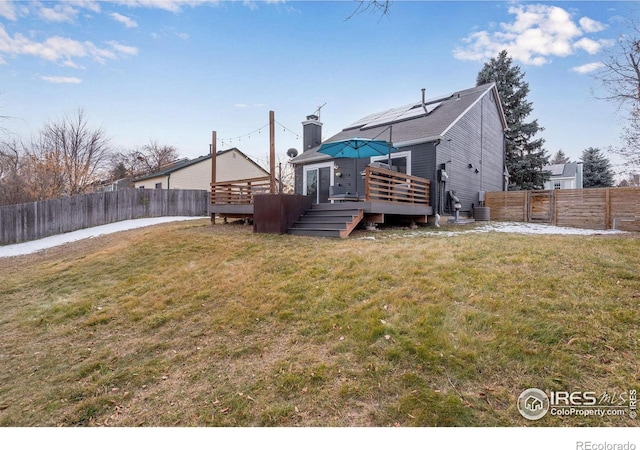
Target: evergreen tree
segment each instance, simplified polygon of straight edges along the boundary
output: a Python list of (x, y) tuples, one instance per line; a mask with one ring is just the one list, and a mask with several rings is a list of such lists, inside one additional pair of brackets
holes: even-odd
[(565, 164), (569, 162), (570, 162), (570, 160), (561, 149), (553, 156), (553, 157), (550, 162), (550, 164)]
[(544, 139), (534, 139), (535, 134), (543, 130), (536, 120), (524, 122), (533, 110), (532, 103), (526, 100), (530, 85), (524, 81), (524, 76), (519, 67), (512, 64), (512, 59), (504, 49), (497, 57), (490, 60), (477, 75), (477, 86), (484, 84), (495, 82), (500, 96), (508, 127), (506, 134), (506, 165), (510, 176), (509, 190), (543, 189), (545, 181), (549, 179), (550, 173), (541, 169), (549, 163), (549, 157), (543, 147)]
[(614, 174), (612, 170), (612, 166), (608, 158), (604, 156), (599, 148), (589, 147), (583, 151), (581, 158), (583, 165), (583, 187), (587, 188), (608, 187), (613, 186)]

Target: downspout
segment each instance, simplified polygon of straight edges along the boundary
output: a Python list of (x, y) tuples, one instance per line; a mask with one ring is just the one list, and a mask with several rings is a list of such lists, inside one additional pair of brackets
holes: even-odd
[(171, 189), (170, 188), (170, 179), (171, 173), (168, 173), (167, 176), (167, 190)]
[(484, 110), (483, 106), (484, 102), (484, 95), (481, 99), (480, 108), (481, 109), (480, 113), (480, 172), (480, 191), (483, 191), (483, 159), (484, 137)]
[[(440, 138), (434, 142), (434, 174), (433, 178), (434, 184), (434, 192), (433, 196), (435, 204), (434, 205), (434, 213), (442, 215), (442, 206), (440, 200), (439, 188), (440, 182), (438, 175), (437, 152), (437, 146), (441, 143)], [(428, 112), (425, 101), (425, 95), (426, 89), (422, 87), (421, 92), (422, 93), (421, 100), (421, 105), (426, 115), (428, 115)]]
[[(437, 155), (437, 146), (441, 143), (440, 138), (434, 142), (434, 173), (433, 180), (435, 181), (434, 186), (434, 194), (433, 196), (435, 204), (434, 207), (434, 212), (437, 214), (442, 215), (442, 206), (440, 200), (440, 196), (439, 191), (440, 181), (438, 175), (438, 166), (436, 157)], [(424, 94), (424, 88), (423, 91)]]

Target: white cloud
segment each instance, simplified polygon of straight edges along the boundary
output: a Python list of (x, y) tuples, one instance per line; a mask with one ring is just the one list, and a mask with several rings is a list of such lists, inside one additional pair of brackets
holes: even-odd
[(11, 1), (0, 1), (0, 16), (12, 21), (15, 21), (17, 18), (17, 12), (14, 3)]
[(596, 54), (602, 49), (602, 44), (589, 38), (582, 38), (574, 43), (575, 48), (583, 50), (592, 55)]
[(254, 11), (258, 9), (258, 5), (257, 5), (256, 1), (252, 0), (244, 0), (243, 3), (244, 6), (249, 8), (250, 10)]
[(111, 17), (116, 21), (122, 24), (127, 28), (133, 28), (138, 27), (138, 25), (136, 21), (128, 17), (116, 12), (110, 14)]
[(101, 12), (101, 8), (98, 0), (67, 0), (70, 4), (86, 9), (87, 9), (93, 12), (97, 13)]
[(78, 84), (82, 82), (82, 79), (75, 77), (50, 76), (42, 76), (41, 79), (48, 82), (56, 84)]
[(11, 37), (0, 23), (0, 59), (4, 55), (16, 56), (23, 55), (33, 56), (48, 61), (55, 62), (68, 67), (78, 67), (73, 59), (87, 58), (103, 64), (110, 60), (116, 59), (121, 55), (134, 55), (138, 52), (137, 48), (120, 44), (114, 41), (108, 42), (110, 48), (102, 48), (89, 41), (79, 41), (59, 36), (53, 36), (41, 42), (34, 41), (17, 32)]
[(119, 53), (125, 55), (134, 56), (138, 54), (138, 48), (121, 44), (115, 41), (111, 41), (107, 42), (111, 47)]
[(221, 0), (114, 0), (114, 3), (125, 5), (128, 7), (138, 7), (155, 8), (177, 13), (181, 11), (182, 7), (190, 6), (197, 6), (205, 4), (219, 4)]
[(53, 8), (43, 7), (39, 9), (38, 13), (41, 18), (47, 21), (52, 22), (65, 22), (72, 23), (76, 17), (79, 11), (75, 8), (68, 4), (56, 4)]
[(585, 74), (593, 72), (598, 70), (605, 66), (602, 62), (593, 62), (595, 63), (590, 63), (574, 67), (571, 70), (577, 73), (581, 74)]
[(587, 17), (582, 17), (579, 21), (580, 27), (581, 25), (582, 30), (588, 33), (592, 33), (602, 31), (606, 29), (606, 25), (594, 20)]
[(475, 31), (462, 40), (464, 45), (453, 50), (454, 57), (463, 60), (482, 61), (495, 56), (501, 50), (506, 50), (513, 59), (525, 64), (537, 66), (549, 63), (552, 57), (566, 57), (573, 54), (577, 50), (583, 50), (591, 54), (599, 53), (605, 41), (596, 41), (582, 36), (587, 32), (594, 32), (604, 30), (604, 25), (586, 17), (581, 18), (578, 25), (572, 18), (571, 14), (561, 7), (540, 4), (511, 6), (508, 12), (516, 17), (509, 23), (500, 23), (495, 31)]

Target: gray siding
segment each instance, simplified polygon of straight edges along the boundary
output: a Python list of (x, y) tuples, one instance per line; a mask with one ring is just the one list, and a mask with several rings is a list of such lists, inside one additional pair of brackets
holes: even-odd
[(301, 165), (295, 165), (294, 168), (294, 193), (302, 195), (303, 191), (303, 166)]
[(430, 205), (435, 206), (436, 195), (435, 190), (436, 184), (435, 180), (436, 160), (436, 144), (432, 142), (408, 147), (401, 148), (400, 151), (412, 151), (412, 162), (411, 175), (421, 177), (430, 180)]
[[(441, 197), (443, 201), (443, 208), (447, 206), (446, 197), (447, 191), (454, 190), (462, 205), (462, 211), (467, 212), (471, 211), (472, 206), (478, 206), (478, 191), (503, 191), (504, 151), (504, 136), (498, 109), (491, 93), (484, 97), (446, 133), (445, 138), (439, 146), (437, 154), (437, 165), (444, 164), (449, 178), (441, 191), (446, 195)], [(445, 213), (452, 212), (445, 209)]]

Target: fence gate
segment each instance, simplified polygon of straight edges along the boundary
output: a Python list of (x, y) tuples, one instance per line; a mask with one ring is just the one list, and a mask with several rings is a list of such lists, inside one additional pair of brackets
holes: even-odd
[(528, 201), (529, 208), (528, 209), (528, 214), (529, 222), (544, 223), (553, 223), (553, 218), (555, 197), (553, 189), (546, 191), (530, 191)]

